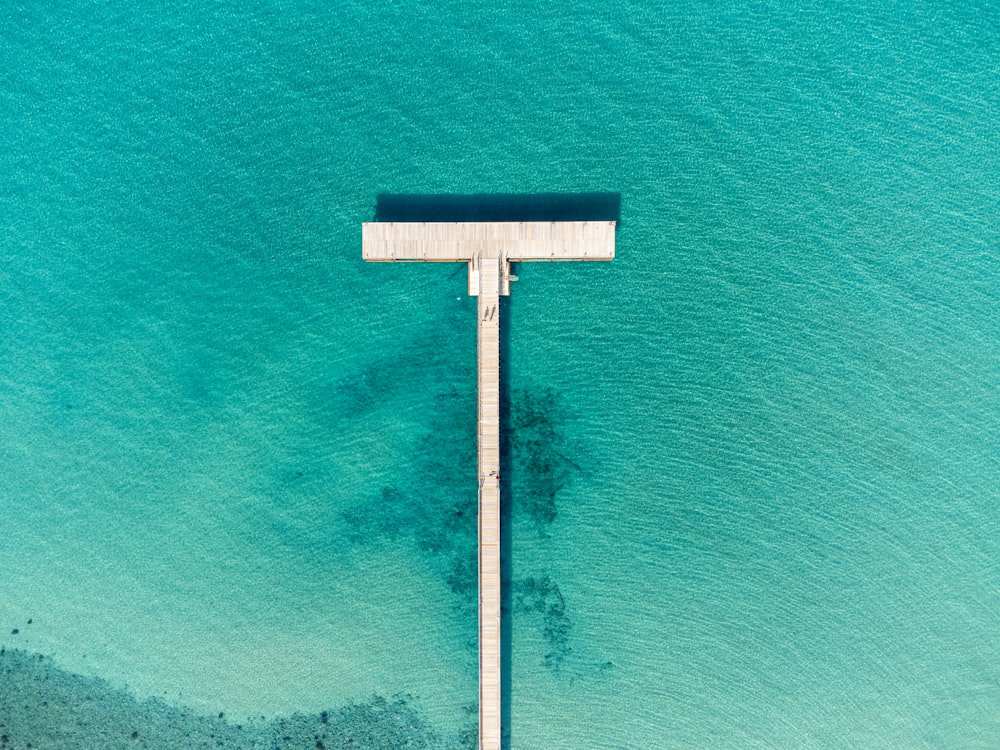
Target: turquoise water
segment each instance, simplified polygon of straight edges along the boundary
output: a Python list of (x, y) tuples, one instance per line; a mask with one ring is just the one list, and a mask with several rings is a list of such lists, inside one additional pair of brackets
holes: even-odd
[(260, 3), (8, 3), (0, 23), (0, 647), (0, 728), (14, 748), (360, 747), (474, 748), (476, 685), (474, 557), (474, 311), (461, 270), (443, 266), (366, 266), (360, 259), (360, 222), (372, 219), (379, 193), (619, 192), (618, 258), (611, 264), (522, 266), (508, 312), (512, 459), (510, 748), (993, 748), (1000, 745), (1000, 127), (1000, 6), (994, 3), (698, 3)]

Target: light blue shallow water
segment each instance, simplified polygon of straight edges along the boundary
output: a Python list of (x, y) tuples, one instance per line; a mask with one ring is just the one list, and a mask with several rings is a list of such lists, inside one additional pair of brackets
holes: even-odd
[(272, 2), (177, 5), (13, 3), (0, 20), (0, 438), (0, 719), (12, 747), (317, 747), (474, 747), (476, 688), (474, 553), (474, 306), (465, 295), (464, 271), (438, 266), (365, 266), (359, 232), (380, 193), (616, 192), (623, 202), (614, 264), (521, 267), (509, 311), (513, 512), (510, 748), (992, 748), (1000, 745), (1000, 154), (1000, 6), (990, 2), (913, 4), (901, 9), (827, 3), (426, 4)]

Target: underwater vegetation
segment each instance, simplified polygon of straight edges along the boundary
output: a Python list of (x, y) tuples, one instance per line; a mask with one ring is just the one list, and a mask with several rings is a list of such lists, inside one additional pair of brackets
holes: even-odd
[[(542, 545), (558, 516), (557, 498), (560, 492), (570, 486), (581, 466), (570, 458), (578, 448), (567, 446), (565, 423), (569, 419), (560, 394), (548, 387), (533, 386), (511, 389), (508, 411), (504, 415), (509, 454), (510, 473), (506, 494), (510, 506), (507, 518), (514, 527), (533, 529)], [(552, 670), (559, 670), (570, 653), (571, 622), (564, 597), (557, 583), (548, 571), (536, 569), (528, 575), (518, 575), (515, 564), (510, 583), (510, 614), (517, 621), (539, 630), (547, 646), (541, 664)], [(520, 536), (515, 531), (513, 540)]]
[[(328, 387), (328, 395), (332, 404), (337, 407), (337, 411), (347, 417), (357, 417), (375, 408), (381, 403), (382, 399), (395, 385), (391, 367), (370, 365), (363, 369), (342, 378)], [(405, 360), (401, 358), (398, 363), (402, 364)]]
[(543, 534), (546, 526), (554, 522), (558, 514), (556, 502), (557, 494), (570, 485), (574, 474), (581, 468), (567, 456), (568, 451), (563, 426), (566, 416), (559, 394), (550, 388), (515, 388), (511, 394), (507, 433), (511, 452), (513, 513), (515, 517), (522, 515), (533, 521), (539, 532)]
[(413, 461), (411, 468), (401, 467), (398, 484), (382, 486), (377, 493), (346, 508), (342, 513), (351, 541), (360, 544), (380, 544), (387, 540), (411, 542), (421, 554), (425, 562), (439, 569), (446, 578), (454, 578), (453, 591), (467, 593), (468, 582), (460, 579), (471, 570), (473, 587), (475, 583), (477, 497), (475, 480), (476, 462), (475, 419), (475, 394), (450, 390), (436, 395), (427, 432), (416, 440), (410, 455)]
[[(405, 542), (412, 544), (426, 566), (436, 571), (454, 594), (455, 606), (465, 611), (473, 623), (478, 603), (477, 557), (476, 442), (475, 428), (476, 392), (451, 388), (435, 395), (433, 413), (427, 431), (415, 441), (411, 454), (413, 463), (399, 483), (384, 486), (376, 493), (347, 508), (342, 514), (352, 543), (370, 545)], [(558, 516), (557, 495), (568, 486), (580, 468), (569, 456), (563, 425), (567, 417), (558, 393), (547, 387), (513, 388), (505, 420), (510, 448), (510, 474), (505, 479), (502, 501), (509, 504), (507, 518), (536, 530), (543, 541)], [(570, 625), (566, 605), (558, 586), (547, 571), (535, 571), (510, 583), (514, 596), (513, 614), (536, 620), (550, 648), (544, 659), (546, 666), (558, 667), (569, 652)], [(474, 651), (477, 643), (472, 633), (468, 645)]]
[(410, 696), (376, 697), (315, 714), (301, 714), (269, 720), (263, 718), (239, 725), (223, 715), (207, 716), (168, 704), (156, 698), (141, 701), (99, 679), (84, 677), (60, 669), (48, 658), (13, 649), (5, 649), (0, 652), (0, 745), (5, 750), (209, 750), (464, 750), (476, 748), (477, 734), (474, 712), (470, 712), (468, 725), (454, 736), (444, 737), (432, 729), (421, 717)]
[(442, 314), (419, 336), (415, 336), (393, 352), (377, 356), (348, 372), (339, 372), (318, 384), (311, 407), (315, 413), (334, 423), (344, 420), (354, 420), (392, 403), (402, 388), (414, 388), (434, 392), (443, 383), (455, 380), (475, 383), (475, 359), (457, 356), (456, 345), (468, 340), (474, 346), (474, 330), (470, 330), (461, 316)]
[(547, 575), (536, 577), (527, 577), (514, 583), (512, 600), (514, 613), (537, 618), (549, 650), (544, 656), (544, 665), (554, 668), (560, 667), (571, 650), (569, 643), (571, 624), (566, 612), (565, 601), (557, 583)]

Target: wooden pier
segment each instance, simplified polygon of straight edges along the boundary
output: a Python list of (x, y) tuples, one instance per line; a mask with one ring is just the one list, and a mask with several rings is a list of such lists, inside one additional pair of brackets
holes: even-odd
[(466, 261), (469, 265), (469, 294), (478, 297), (477, 313), (478, 337), (478, 468), (479, 668), (479, 750), (501, 750), (501, 627), (500, 520), (500, 297), (509, 294), (511, 261), (611, 260), (614, 256), (615, 223), (606, 221), (585, 222), (363, 223), (363, 259), (387, 262), (423, 262)]

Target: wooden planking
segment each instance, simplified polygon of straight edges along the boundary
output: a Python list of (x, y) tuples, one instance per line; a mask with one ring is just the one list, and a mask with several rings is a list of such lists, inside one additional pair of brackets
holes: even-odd
[(615, 252), (615, 221), (584, 221), (580, 222), (369, 222), (362, 225), (363, 257), (371, 261), (468, 261), (476, 257), (506, 257), (514, 261), (612, 260)]
[(480, 750), (500, 750), (501, 736), (501, 671), (500, 648), (501, 592), (500, 569), (500, 495), (499, 482), (500, 460), (500, 313), (499, 304), (502, 267), (507, 265), (503, 258), (479, 258), (474, 274), (478, 277), (478, 330), (477, 359), (478, 381), (478, 463), (479, 497), (478, 532), (479, 562), (479, 657), (480, 681), (479, 710)]

